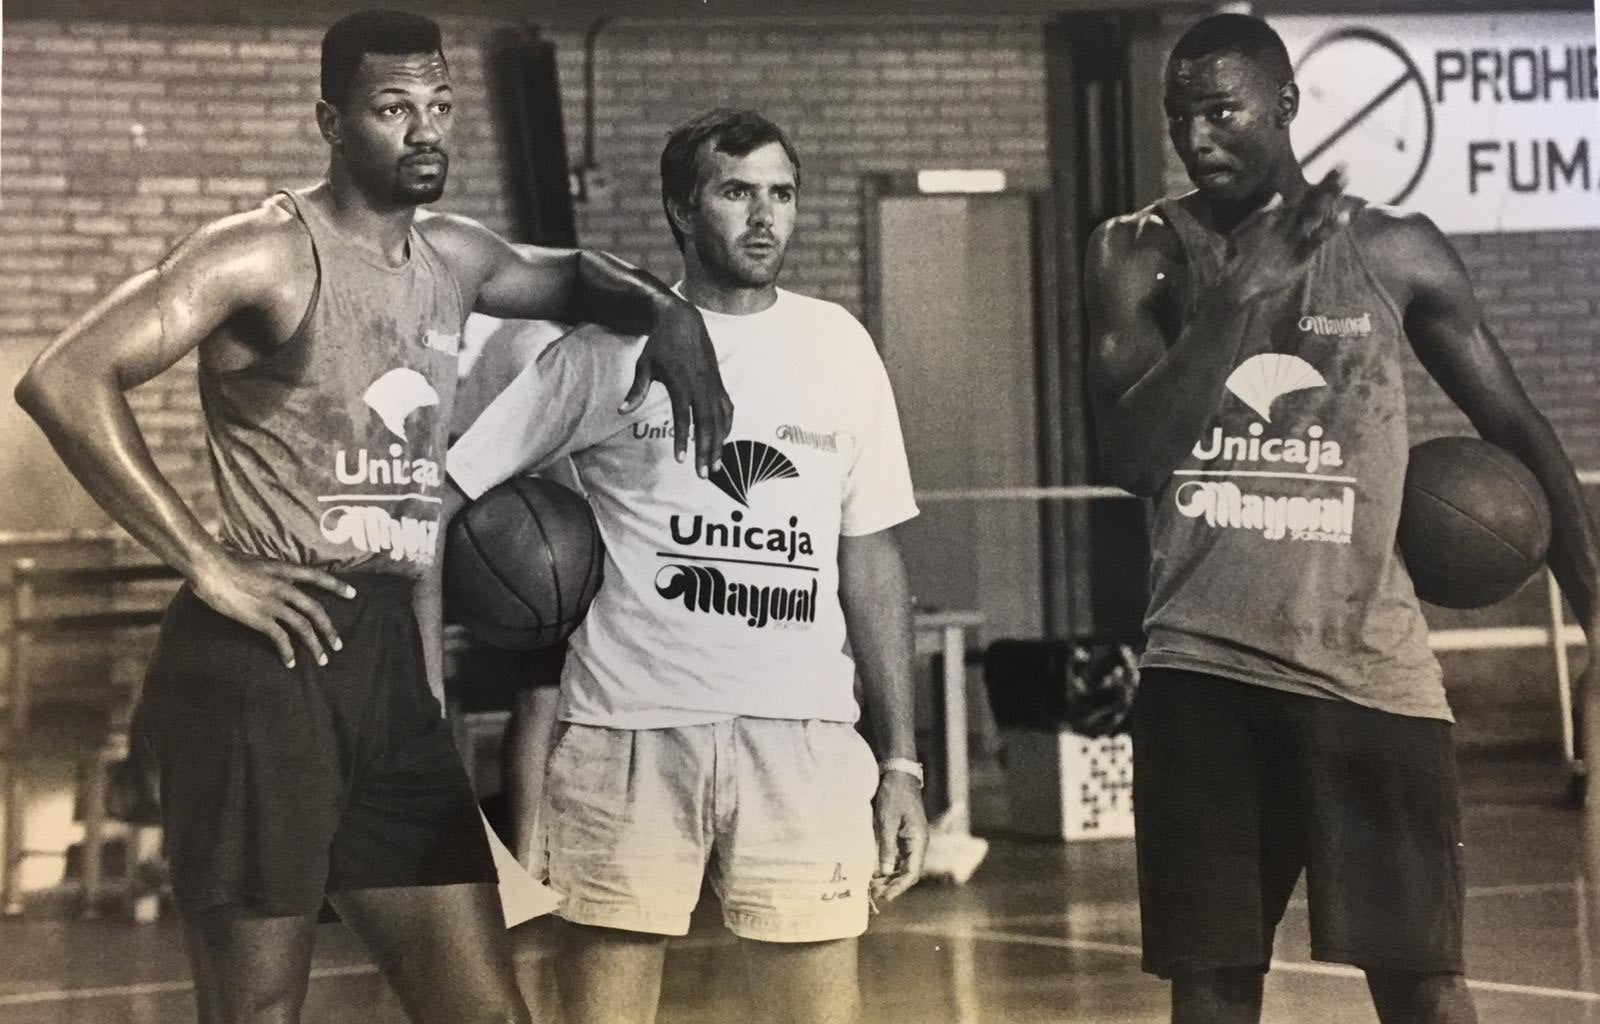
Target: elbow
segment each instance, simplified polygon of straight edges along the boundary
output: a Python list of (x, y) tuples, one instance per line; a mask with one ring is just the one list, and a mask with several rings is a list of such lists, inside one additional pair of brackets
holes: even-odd
[(37, 422), (46, 418), (52, 405), (52, 390), (48, 381), (48, 374), (41, 371), (40, 365), (36, 362), (24, 374), (14, 388), (14, 399), (19, 407)]
[(27, 415), (49, 433), (55, 425), (73, 421), (74, 415), (69, 406), (74, 397), (83, 394), (82, 382), (73, 383), (59, 366), (42, 357), (33, 363), (15, 386), (13, 393), (16, 403)]

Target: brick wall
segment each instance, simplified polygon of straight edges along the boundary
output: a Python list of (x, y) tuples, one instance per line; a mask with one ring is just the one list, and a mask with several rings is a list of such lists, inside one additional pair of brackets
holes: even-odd
[[(274, 188), (313, 183), (327, 164), (312, 114), (317, 92), (320, 27), (206, 27), (133, 24), (22, 22), (6, 24), (0, 103), (0, 342), (7, 392), (31, 354), (121, 280), (151, 265), (185, 235), (207, 220), (255, 206)], [(158, 464), (204, 515), (213, 507), (190, 357), (130, 397)], [(3, 402), (0, 432), (28, 440), (0, 466), (0, 525), (7, 529), (41, 529), (98, 522), (11, 402)], [(490, 115), (480, 99), (464, 114), (457, 137), (450, 206), (502, 229), (507, 225), (500, 156)], [(447, 26), (453, 70), (468, 95), (483, 97), (480, 46), (489, 24), (462, 21)]]
[[(678, 273), (678, 260), (660, 208), (657, 165), (669, 128), (713, 104), (760, 108), (788, 131), (802, 155), (804, 178), (797, 241), (785, 276), (789, 286), (840, 302), (859, 314), (861, 268), (860, 177), (863, 173), (936, 167), (999, 167), (1021, 188), (1043, 188), (1048, 180), (1045, 146), (1042, 38), (1038, 21), (1001, 19), (935, 20), (910, 18), (891, 23), (864, 21), (753, 23), (618, 23), (601, 35), (596, 52), (597, 151), (611, 184), (608, 196), (578, 209), (583, 243), (612, 250), (664, 276)], [(579, 35), (556, 32), (573, 159), (581, 152), (582, 47)]]
[[(11, 369), (117, 281), (148, 265), (197, 224), (252, 204), (273, 187), (314, 180), (326, 160), (312, 120), (319, 28), (31, 22), (7, 24), (0, 122), (0, 341)], [(609, 188), (577, 210), (581, 238), (671, 278), (679, 267), (659, 206), (655, 166), (663, 136), (674, 123), (715, 102), (763, 108), (791, 131), (805, 161), (805, 196), (787, 283), (860, 311), (860, 174), (932, 166), (999, 166), (1022, 188), (1046, 183), (1042, 47), (1037, 22), (1022, 17), (813, 21), (618, 22), (602, 33), (597, 48), (595, 149)], [(1600, 355), (1600, 246), (1593, 232), (1458, 237), (1489, 317), (1534, 396), (1582, 465), (1600, 467), (1600, 417), (1590, 412)], [(447, 206), (505, 229), (508, 216), (490, 98), (483, 86), (481, 49), (494, 23), (460, 20), (447, 24), (452, 65), (461, 88), (460, 121)], [(196, 413), (187, 366), (134, 395), (159, 456), (187, 494), (205, 492), (205, 469), (193, 443)], [(559, 25), (549, 34), (557, 44), (569, 149), (576, 162), (584, 140), (581, 30)], [(1419, 437), (1464, 429), (1459, 415), (1413, 363), (1413, 423)]]
[[(0, 346), (12, 375), (54, 334), (118, 281), (154, 262), (188, 231), (214, 217), (251, 206), (272, 188), (315, 180), (327, 160), (310, 113), (316, 96), (318, 28), (28, 22), (7, 24), (0, 132)], [(1021, 188), (1046, 184), (1042, 59), (1037, 22), (1012, 18), (618, 23), (601, 36), (597, 49), (595, 146), (610, 188), (578, 210), (580, 237), (671, 279), (680, 267), (659, 206), (656, 163), (668, 129), (715, 102), (760, 107), (790, 130), (805, 159), (800, 235), (786, 283), (860, 310), (859, 174), (931, 166), (1003, 167)], [(483, 78), (482, 53), (492, 22), (448, 21), (447, 44), (460, 102), (450, 190), (443, 205), (505, 230), (504, 170)], [(182, 492), (208, 510), (210, 498), (189, 361), (134, 393), (133, 401), (159, 462)], [(556, 28), (568, 141), (575, 161), (584, 142), (582, 29)], [(72, 491), (40, 445), (0, 473)], [(36, 499), (13, 509), (0, 497), (0, 522), (11, 528), (60, 524)], [(28, 429), (14, 409), (6, 409), (0, 429)]]

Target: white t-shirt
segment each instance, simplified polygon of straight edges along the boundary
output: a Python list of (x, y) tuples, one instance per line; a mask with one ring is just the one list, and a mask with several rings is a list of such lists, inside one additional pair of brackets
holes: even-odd
[(735, 317), (702, 310), (735, 411), (721, 471), (708, 481), (674, 457), (670, 406), (663, 387), (654, 386), (644, 406), (627, 417), (616, 412), (634, 376), (644, 339), (625, 339), (588, 324), (548, 348), (498, 396), (449, 452), (448, 472), (472, 498), (511, 476), (571, 457), (606, 544), (605, 581), (572, 641), (563, 680), (563, 718), (581, 723), (629, 729), (683, 726), (742, 716), (853, 722), (858, 716), (838, 585), (838, 538), (879, 532), (917, 515), (898, 417), (886, 372), (868, 334), (846, 309), (780, 289), (775, 304), (760, 313)]

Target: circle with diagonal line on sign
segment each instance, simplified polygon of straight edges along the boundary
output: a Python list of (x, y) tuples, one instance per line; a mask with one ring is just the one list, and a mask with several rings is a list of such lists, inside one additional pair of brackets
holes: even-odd
[(1297, 154), (1312, 181), (1341, 164), (1347, 169), (1351, 191), (1385, 204), (1400, 205), (1411, 195), (1427, 170), (1434, 143), (1434, 113), (1426, 79), (1405, 49), (1392, 38), (1370, 29), (1350, 26), (1327, 33), (1308, 46), (1294, 67), (1302, 101), (1295, 132)]

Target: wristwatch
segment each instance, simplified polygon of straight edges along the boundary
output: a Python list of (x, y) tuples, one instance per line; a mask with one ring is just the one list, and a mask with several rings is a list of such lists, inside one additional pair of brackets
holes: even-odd
[(892, 772), (901, 772), (914, 778), (918, 784), (919, 788), (924, 785), (925, 779), (923, 767), (920, 762), (908, 758), (898, 757), (889, 757), (880, 762), (879, 767), (880, 776)]

